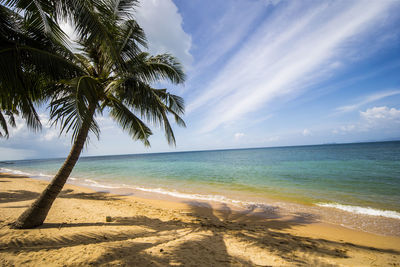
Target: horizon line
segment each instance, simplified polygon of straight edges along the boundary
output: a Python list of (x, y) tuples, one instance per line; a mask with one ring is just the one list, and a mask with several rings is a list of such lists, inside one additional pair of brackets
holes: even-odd
[[(100, 155), (80, 156), (80, 158), (108, 157), (117, 156), (121, 156), (144, 155), (166, 154), (175, 153), (180, 153), (203, 152), (221, 151), (238, 150), (260, 149), (275, 148), (301, 147), (318, 146), (339, 145), (358, 144), (377, 143), (396, 142), (400, 142), (400, 137), (392, 140), (374, 141), (368, 141), (346, 142), (338, 143), (334, 142), (326, 143), (322, 143), (303, 145), (283, 145), (277, 146), (257, 147), (235, 148), (208, 149), (202, 150), (193, 150), (173, 151), (169, 151), (142, 153), (118, 154), (106, 154)], [(0, 161), (0, 164), (10, 164), (9, 162), (21, 161), (40, 160), (65, 160), (67, 157), (57, 157), (53, 158), (36, 158), (13, 160), (4, 160)]]

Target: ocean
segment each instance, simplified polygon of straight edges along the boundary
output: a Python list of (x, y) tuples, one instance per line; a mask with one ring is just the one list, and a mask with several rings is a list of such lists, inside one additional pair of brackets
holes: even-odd
[[(352, 213), (400, 219), (400, 141), (385, 142), (279, 147), (185, 152), (84, 157), (79, 160), (68, 182), (80, 185), (92, 187), (98, 190), (111, 191), (120, 188), (136, 190), (192, 200), (228, 202), (235, 204), (268, 204), (268, 201), (285, 201), (309, 206), (328, 207)], [(62, 163), (64, 159), (39, 159), (1, 162), (0, 171), (27, 175), (35, 178), (48, 180), (55, 174)]]

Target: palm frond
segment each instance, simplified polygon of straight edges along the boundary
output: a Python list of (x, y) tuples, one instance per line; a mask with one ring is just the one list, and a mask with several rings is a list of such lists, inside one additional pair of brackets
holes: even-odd
[(113, 7), (111, 1), (100, 0), (96, 1), (88, 0), (60, 0), (56, 2), (57, 17), (58, 16), (64, 19), (67, 18), (72, 21), (75, 27), (75, 30), (79, 37), (79, 43), (86, 47), (92, 44), (102, 44), (99, 48), (104, 53), (109, 55), (117, 66), (121, 68), (123, 67), (121, 58), (118, 52), (117, 46), (114, 39), (116, 25), (111, 19), (113, 15)]
[(111, 4), (110, 5), (113, 9), (114, 17), (122, 21), (132, 18), (133, 12), (135, 7), (138, 6), (138, 0), (110, 0)]
[(134, 60), (141, 51), (141, 46), (147, 49), (147, 43), (144, 31), (137, 23), (135, 20), (131, 19), (125, 21), (121, 23), (119, 32), (118, 41), (119, 52), (122, 58), (126, 62)]
[(166, 80), (171, 82), (177, 84), (183, 83), (185, 79), (185, 75), (182, 69), (181, 65), (177, 59), (169, 54), (163, 54), (155, 56), (149, 56), (149, 53), (143, 52), (138, 54), (135, 60), (127, 61), (129, 72), (134, 74), (137, 78), (147, 83), (159, 82), (161, 80)]
[(147, 127), (145, 123), (143, 122), (136, 116), (121, 102), (116, 98), (110, 96), (110, 116), (121, 126), (123, 130), (127, 131), (134, 140), (139, 140), (143, 142), (145, 146), (150, 146), (148, 138), (152, 134), (151, 129)]
[[(75, 75), (82, 72), (77, 66), (70, 61), (72, 53), (50, 34), (50, 30), (56, 29), (61, 30), (44, 10), (49, 10), (49, 2), (41, 1), (37, 1), (14, 1), (17, 9), (22, 9), (25, 5), (24, 13), (24, 17), (4, 6), (0, 6), (0, 70), (0, 91), (1, 109), (8, 112), (17, 112), (26, 120), (27, 126), (35, 131), (41, 129), (40, 119), (35, 109), (35, 105), (45, 101), (48, 96), (42, 92), (46, 80), (49, 81)], [(36, 12), (36, 16), (32, 14)]]
[(30, 31), (41, 32), (53, 41), (51, 42), (67, 46), (68, 41), (68, 37), (62, 30), (59, 25), (56, 21), (55, 10), (55, 5), (56, 1), (40, 0), (2, 0), (0, 2), (7, 6), (15, 8), (18, 12), (23, 13), (24, 18), (23, 20), (26, 27), (29, 27)]
[(166, 89), (153, 89), (153, 92), (159, 97), (160, 97), (167, 106), (176, 113), (180, 115), (183, 115), (185, 108), (184, 100), (182, 97), (172, 94), (168, 93)]
[(149, 85), (133, 78), (126, 78), (118, 81), (114, 81), (112, 86), (109, 87), (108, 97), (115, 97), (125, 104), (129, 108), (133, 110), (137, 113), (144, 119), (154, 125), (159, 126), (164, 129), (165, 135), (169, 144), (171, 145), (175, 145), (175, 137), (171, 126), (168, 119), (168, 114), (171, 113), (174, 117), (178, 125), (185, 127), (185, 124), (183, 120), (180, 116), (183, 112), (184, 107), (182, 99), (178, 97), (169, 95), (163, 90), (152, 89)]
[(89, 76), (81, 76), (68, 81), (64, 81), (61, 87), (65, 90), (60, 90), (61, 93), (56, 95), (52, 100), (50, 104), (50, 119), (53, 125), (60, 125), (60, 134), (72, 131), (72, 140), (74, 141), (78, 133), (84, 122), (90, 123), (90, 131), (94, 133), (97, 138), (99, 138), (100, 130), (98, 125), (93, 117), (93, 113), (89, 107), (94, 106), (98, 107), (97, 92), (97, 87), (98, 85), (96, 80)]

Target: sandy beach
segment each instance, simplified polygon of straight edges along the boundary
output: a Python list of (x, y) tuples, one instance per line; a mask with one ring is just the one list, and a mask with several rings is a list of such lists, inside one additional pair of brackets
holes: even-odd
[[(12, 230), (9, 226), (38, 195), (46, 185), (46, 182), (9, 174), (0, 174), (0, 181), (0, 266), (84, 266), (88, 265), (157, 266), (334, 266), (400, 266), (400, 238), (395, 236), (383, 236), (342, 227), (338, 225), (323, 223), (304, 213), (299, 213), (292, 216), (282, 216), (272, 213), (262, 217), (257, 210), (242, 212), (235, 211), (223, 204), (217, 206), (204, 202), (178, 202), (143, 199), (133, 196), (123, 196), (97, 192), (86, 188), (70, 185), (66, 185), (62, 193), (55, 202), (45, 222), (41, 227), (30, 230)], [(111, 222), (105, 219), (111, 216)]]

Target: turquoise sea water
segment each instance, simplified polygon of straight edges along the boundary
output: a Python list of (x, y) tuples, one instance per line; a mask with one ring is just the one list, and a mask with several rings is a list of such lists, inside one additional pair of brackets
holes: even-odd
[[(227, 150), (168, 153), (131, 155), (85, 157), (80, 159), (71, 176), (71, 181), (78, 181), (83, 185), (91, 185), (100, 188), (109, 188), (128, 187), (140, 190), (193, 198), (216, 200), (239, 200), (268, 198), (288, 200), (313, 205), (330, 206), (350, 211), (364, 210), (366, 214), (382, 211), (381, 215), (400, 219), (400, 142), (390, 142), (344, 144)], [(0, 163), (1, 171), (27, 174), (34, 177), (52, 177), (62, 164), (63, 159), (46, 159), (44, 160), (28, 160)]]

